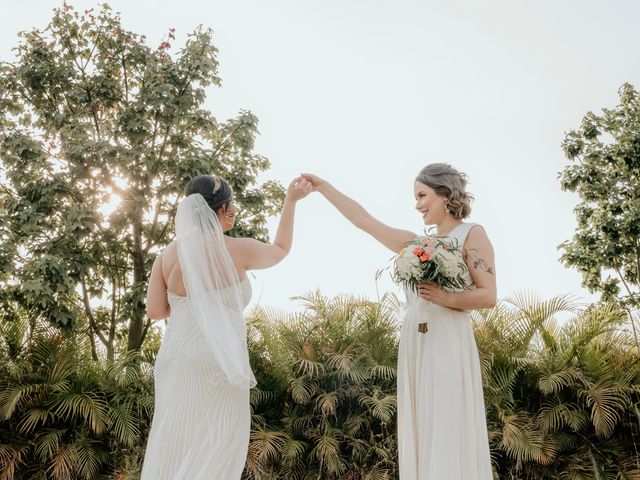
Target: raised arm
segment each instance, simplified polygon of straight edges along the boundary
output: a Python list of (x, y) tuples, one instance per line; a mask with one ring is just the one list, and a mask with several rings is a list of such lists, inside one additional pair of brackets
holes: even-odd
[(328, 182), (312, 174), (302, 174), (302, 177), (308, 180), (313, 186), (313, 190), (322, 194), (329, 202), (333, 204), (340, 213), (355, 226), (369, 234), (392, 251), (397, 253), (416, 237), (415, 233), (405, 230), (393, 228), (381, 222), (375, 218), (357, 202), (341, 192)]
[(311, 183), (302, 178), (295, 178), (288, 187), (281, 216), (276, 234), (273, 243), (267, 244), (257, 240), (248, 238), (235, 238), (232, 247), (245, 270), (265, 269), (275, 265), (285, 258), (290, 251), (292, 245), (295, 208), (297, 201), (307, 196), (312, 190)]

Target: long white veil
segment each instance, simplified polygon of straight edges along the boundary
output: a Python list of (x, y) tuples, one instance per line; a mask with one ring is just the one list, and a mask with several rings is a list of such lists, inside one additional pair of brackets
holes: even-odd
[(246, 327), (243, 312), (244, 306), (241, 287), (236, 270), (226, 245), (221, 225), (217, 216), (200, 194), (191, 194), (180, 201), (175, 219), (178, 255), (184, 282), (189, 299), (194, 309), (201, 330), (214, 358), (232, 385), (248, 389), (257, 384), (250, 367), (246, 335)]

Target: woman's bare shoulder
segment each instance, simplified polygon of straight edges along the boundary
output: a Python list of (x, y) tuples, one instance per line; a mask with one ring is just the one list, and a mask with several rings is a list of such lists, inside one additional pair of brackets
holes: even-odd
[(173, 241), (167, 245), (159, 252), (159, 256), (162, 257), (164, 263), (165, 261), (177, 259), (177, 245), (175, 241)]
[(245, 252), (253, 247), (257, 244), (261, 244), (263, 243), (252, 238), (244, 237), (233, 237), (225, 236), (225, 239), (227, 246), (231, 252)]
[(471, 225), (471, 226), (467, 235), (467, 243), (475, 244), (478, 243), (490, 243), (488, 235), (483, 225), (475, 223)]

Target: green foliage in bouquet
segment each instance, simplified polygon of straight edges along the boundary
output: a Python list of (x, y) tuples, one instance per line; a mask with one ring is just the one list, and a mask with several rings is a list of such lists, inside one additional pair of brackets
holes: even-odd
[(395, 282), (417, 293), (419, 283), (434, 282), (445, 290), (452, 291), (468, 290), (470, 286), (465, 278), (468, 268), (463, 257), (462, 248), (455, 239), (433, 236), (418, 236), (414, 241), (409, 242), (405, 248), (401, 250), (394, 260), (393, 278)]

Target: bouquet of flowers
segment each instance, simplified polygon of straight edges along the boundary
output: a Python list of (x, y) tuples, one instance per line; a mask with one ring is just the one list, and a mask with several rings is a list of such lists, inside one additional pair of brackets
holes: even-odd
[(463, 275), (469, 270), (463, 258), (461, 247), (455, 239), (447, 239), (431, 236), (419, 236), (413, 241), (408, 243), (406, 247), (400, 251), (394, 262), (394, 272), (393, 277), (396, 282), (416, 292), (419, 283), (433, 282), (439, 285), (442, 289), (452, 291), (468, 290), (470, 288)]

